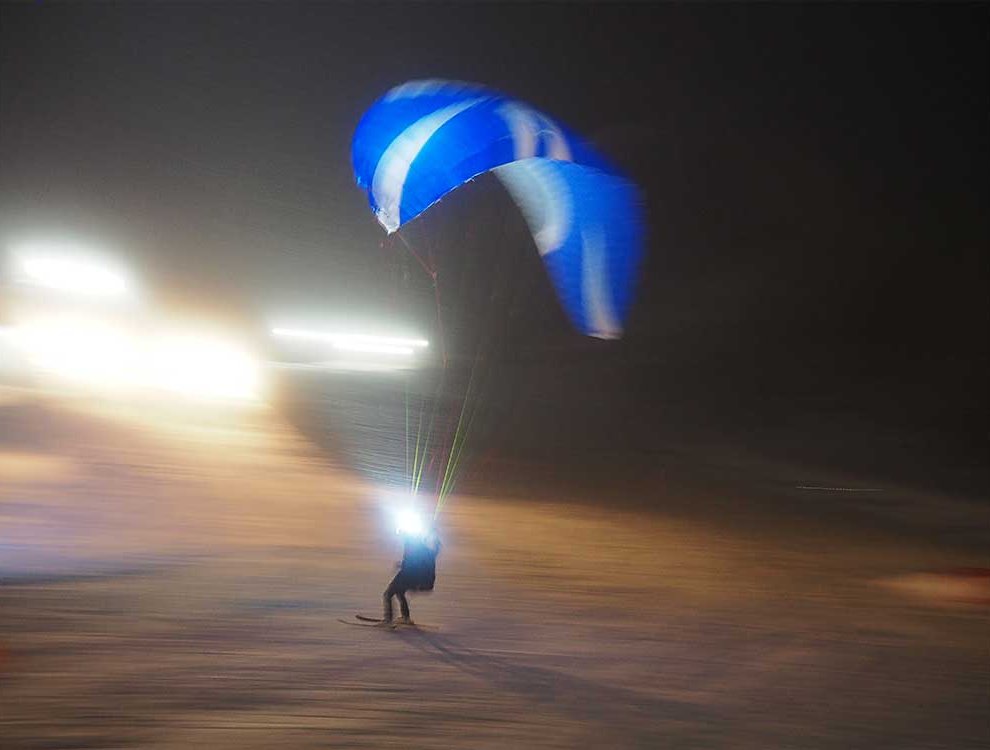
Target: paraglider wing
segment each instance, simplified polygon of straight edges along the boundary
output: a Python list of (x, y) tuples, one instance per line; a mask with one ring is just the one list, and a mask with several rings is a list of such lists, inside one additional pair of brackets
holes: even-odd
[(502, 164), (537, 156), (604, 167), (603, 160), (553, 119), (525, 104), (473, 84), (439, 80), (409, 82), (391, 90), (368, 110), (357, 127), (352, 146), (352, 159), (357, 183), (366, 191), (372, 208), (384, 228), (391, 233), (463, 183)]
[(584, 334), (601, 338), (619, 338), (628, 311), (642, 244), (641, 210), (636, 189), (630, 182), (592, 168), (571, 163), (532, 158), (501, 166), (492, 170), (520, 207), (563, 306), (575, 327)]
[(392, 89), (366, 112), (355, 133), (351, 150), (356, 181), (365, 190), (378, 222), (391, 234), (448, 193), (480, 174), (493, 170), (522, 210), (563, 304), (575, 326), (585, 334), (605, 338), (619, 337), (628, 308), (642, 239), (640, 211), (634, 186), (619, 176), (602, 157), (556, 121), (528, 105), (474, 84), (441, 80), (412, 81)]

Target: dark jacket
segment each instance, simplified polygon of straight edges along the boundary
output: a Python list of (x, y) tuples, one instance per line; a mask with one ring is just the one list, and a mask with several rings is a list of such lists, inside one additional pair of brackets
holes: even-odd
[(440, 541), (434, 536), (423, 539), (419, 538), (407, 538), (404, 547), (403, 557), (399, 567), (399, 575), (409, 591), (431, 591), (434, 587), (436, 572), (436, 559), (440, 549)]

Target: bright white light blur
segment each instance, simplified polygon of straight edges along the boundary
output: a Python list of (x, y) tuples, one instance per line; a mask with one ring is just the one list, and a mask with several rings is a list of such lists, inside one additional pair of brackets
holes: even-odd
[(132, 286), (124, 272), (108, 263), (74, 253), (70, 249), (43, 246), (38, 248), (28, 248), (17, 253), (16, 280), (21, 283), (87, 297), (124, 298), (132, 292)]
[(65, 380), (112, 389), (151, 388), (194, 398), (252, 400), (261, 397), (261, 362), (235, 343), (215, 336), (172, 333), (161, 335), (146, 332), (142, 335), (124, 326), (76, 314), (63, 314), (23, 322), (12, 329), (10, 337), (32, 367)]
[(16, 341), (30, 363), (42, 371), (61, 377), (97, 385), (118, 386), (134, 378), (138, 363), (136, 343), (124, 329), (102, 321), (87, 319), (81, 316), (66, 315), (33, 321), (19, 326), (13, 331)]
[(395, 516), (396, 528), (396, 533), (402, 535), (420, 537), (425, 535), (426, 528), (420, 515), (414, 508), (404, 508), (397, 511)]
[(148, 380), (150, 384), (168, 391), (194, 397), (242, 399), (254, 399), (260, 395), (260, 365), (249, 353), (235, 344), (218, 338), (194, 334), (171, 334), (154, 341), (148, 359)]
[(189, 332), (164, 330), (130, 306), (106, 305), (105, 301), (135, 300), (136, 287), (128, 273), (102, 257), (72, 244), (33, 243), (18, 247), (11, 255), (14, 285), (56, 291), (77, 299), (56, 299), (50, 294), (19, 293), (12, 339), (29, 366), (60, 378), (115, 390), (135, 388), (161, 390), (190, 397), (209, 399), (258, 399), (261, 392), (261, 362), (235, 341), (194, 328)]
[(413, 354), (415, 350), (429, 347), (429, 342), (424, 339), (337, 332), (325, 332), (277, 327), (272, 329), (272, 334), (278, 337), (323, 342), (331, 344), (336, 350), (408, 356)]

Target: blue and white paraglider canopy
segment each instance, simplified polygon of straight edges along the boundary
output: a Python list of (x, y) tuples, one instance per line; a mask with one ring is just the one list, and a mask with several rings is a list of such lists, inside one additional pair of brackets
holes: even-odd
[(492, 171), (520, 207), (560, 299), (574, 326), (587, 335), (610, 339), (621, 336), (642, 251), (643, 224), (638, 193), (634, 185), (609, 166), (606, 160), (558, 122), (528, 105), (474, 84), (441, 80), (412, 81), (392, 89), (366, 112), (356, 131), (351, 149), (357, 184), (366, 191), (373, 211), (386, 232), (393, 233), (453, 190), (480, 174)]

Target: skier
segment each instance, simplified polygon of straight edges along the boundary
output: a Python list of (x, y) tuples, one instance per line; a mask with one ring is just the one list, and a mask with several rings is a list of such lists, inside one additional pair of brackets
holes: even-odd
[(436, 560), (441, 544), (435, 529), (431, 528), (423, 533), (418, 533), (411, 531), (403, 533), (404, 539), (404, 548), (402, 560), (397, 566), (398, 570), (383, 594), (384, 609), (382, 623), (388, 625), (393, 624), (394, 618), (392, 598), (398, 597), (401, 617), (399, 623), (412, 625), (406, 591), (433, 591), (436, 573)]

